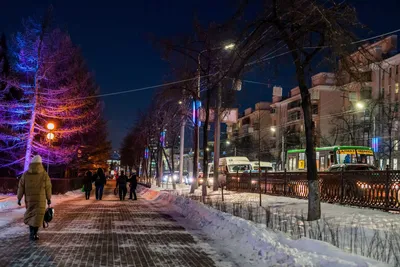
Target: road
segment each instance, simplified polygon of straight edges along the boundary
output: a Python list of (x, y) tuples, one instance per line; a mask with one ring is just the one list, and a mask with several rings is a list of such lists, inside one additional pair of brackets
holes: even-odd
[(137, 201), (119, 201), (113, 194), (113, 181), (105, 189), (105, 195), (102, 201), (95, 200), (92, 193), (91, 200), (85, 200), (84, 196), (67, 201), (55, 206), (55, 217), (47, 229), (40, 229), (38, 242), (28, 242), (28, 231), (21, 218), (1, 228), (0, 232), (6, 228), (15, 228), (14, 233), (1, 238), (0, 247), (0, 266), (132, 266), (136, 267), (153, 266), (173, 267), (180, 266), (227, 266), (219, 262), (217, 254), (208, 243), (195, 234), (186, 230), (173, 218), (165, 208), (141, 198)]

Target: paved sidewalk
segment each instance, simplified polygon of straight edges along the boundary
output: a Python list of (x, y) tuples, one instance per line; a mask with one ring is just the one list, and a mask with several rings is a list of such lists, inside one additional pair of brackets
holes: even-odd
[(28, 242), (28, 229), (20, 219), (0, 229), (0, 233), (11, 227), (14, 231), (6, 230), (14, 234), (0, 235), (0, 266), (135, 266), (139, 267), (150, 266), (170, 267), (187, 266), (219, 266), (216, 253), (209, 245), (187, 231), (160, 207), (143, 199), (120, 202), (113, 194), (113, 186), (109, 185), (105, 190), (105, 196), (102, 201), (96, 201), (93, 196), (87, 201), (83, 197), (68, 201), (55, 207), (55, 217), (48, 228), (39, 232), (40, 241), (36, 243)]

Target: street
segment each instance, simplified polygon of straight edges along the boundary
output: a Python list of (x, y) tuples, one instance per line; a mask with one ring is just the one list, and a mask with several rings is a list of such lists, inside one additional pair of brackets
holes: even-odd
[(40, 240), (36, 243), (28, 242), (28, 230), (20, 219), (0, 228), (0, 232), (10, 231), (4, 228), (15, 228), (14, 233), (1, 236), (0, 249), (1, 266), (142, 266), (219, 266), (213, 249), (206, 243), (187, 231), (159, 206), (140, 198), (136, 201), (119, 201), (113, 193), (114, 181), (109, 182), (105, 189), (105, 195), (102, 201), (95, 201), (93, 190), (90, 201), (84, 200), (84, 195), (55, 206), (55, 217), (46, 230), (40, 229), (39, 234)]

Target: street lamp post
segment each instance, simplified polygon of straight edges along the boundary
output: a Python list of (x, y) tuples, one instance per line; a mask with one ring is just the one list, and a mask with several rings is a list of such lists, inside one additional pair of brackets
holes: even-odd
[(47, 133), (46, 137), (49, 141), (48, 157), (47, 164), (47, 172), (49, 175), (49, 165), (50, 151), (51, 143), (55, 136), (52, 132), (55, 128), (55, 124), (50, 122), (50, 123), (47, 124), (47, 128), (49, 131), (49, 133)]
[[(217, 88), (217, 97), (215, 113), (215, 132), (214, 137), (215, 135), (214, 156), (214, 170), (218, 169), (219, 160), (220, 130), (220, 116), (221, 96), (222, 92), (221, 83)], [(195, 102), (195, 108), (194, 112), (196, 112), (195, 116), (194, 125), (194, 143), (195, 147), (194, 152), (193, 176), (197, 178), (198, 168), (199, 146), (199, 125), (198, 121), (199, 119), (197, 107), (197, 102)], [(204, 52), (223, 49), (226, 50), (232, 50), (236, 45), (232, 43), (224, 46), (204, 50), (198, 53), (198, 80), (196, 96), (195, 101), (200, 101), (201, 73), (201, 56)], [(218, 172), (214, 171), (214, 181), (216, 181), (218, 177)], [(207, 128), (204, 129), (207, 130)]]

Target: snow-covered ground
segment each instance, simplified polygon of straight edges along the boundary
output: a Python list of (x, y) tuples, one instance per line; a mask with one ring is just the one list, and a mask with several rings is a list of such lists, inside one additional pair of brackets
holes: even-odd
[[(307, 200), (266, 195), (261, 195), (262, 206), (260, 208), (260, 195), (256, 193), (242, 193), (231, 191), (224, 191), (224, 202), (222, 202), (221, 191), (213, 192), (209, 190), (205, 202), (210, 206), (223, 211), (254, 222), (260, 227), (283, 232), (295, 239), (306, 237), (313, 239), (325, 241), (334, 245), (344, 251), (370, 257), (383, 262), (387, 262), (395, 266), (400, 266), (400, 259), (397, 255), (400, 250), (400, 215), (377, 210), (323, 203), (321, 204), (322, 214), (322, 219), (314, 222), (307, 222)], [(181, 195), (201, 201), (201, 189), (196, 190), (195, 194), (189, 194), (190, 186), (178, 185), (176, 191), (168, 191), (176, 195)], [(158, 191), (165, 190), (165, 188), (153, 188)]]
[(183, 196), (179, 196), (160, 190), (153, 190), (141, 187), (139, 190), (141, 196), (149, 200), (158, 202), (166, 207), (166, 209), (172, 209), (183, 215), (184, 219), (180, 219), (181, 223), (190, 228), (195, 225), (197, 229), (206, 234), (222, 252), (229, 258), (234, 259), (237, 264), (244, 267), (249, 266), (386, 266), (385, 264), (360, 256), (347, 253), (325, 242), (303, 238), (295, 240), (290, 238), (285, 234), (268, 229), (250, 221), (214, 209)]
[[(23, 218), (25, 211), (25, 205), (23, 198), (21, 202), (21, 206), (18, 206), (17, 199), (16, 195), (6, 194), (8, 195), (0, 194), (0, 228), (20, 218)], [(52, 205), (54, 205), (73, 199), (77, 197), (82, 197), (83, 192), (82, 194), (81, 190), (75, 190), (77, 191), (72, 191), (62, 195), (53, 195), (51, 201), (52, 199)], [(0, 238), (11, 234), (15, 231), (26, 231), (26, 227), (21, 225), (17, 227), (13, 227), (4, 229), (0, 234)]]

